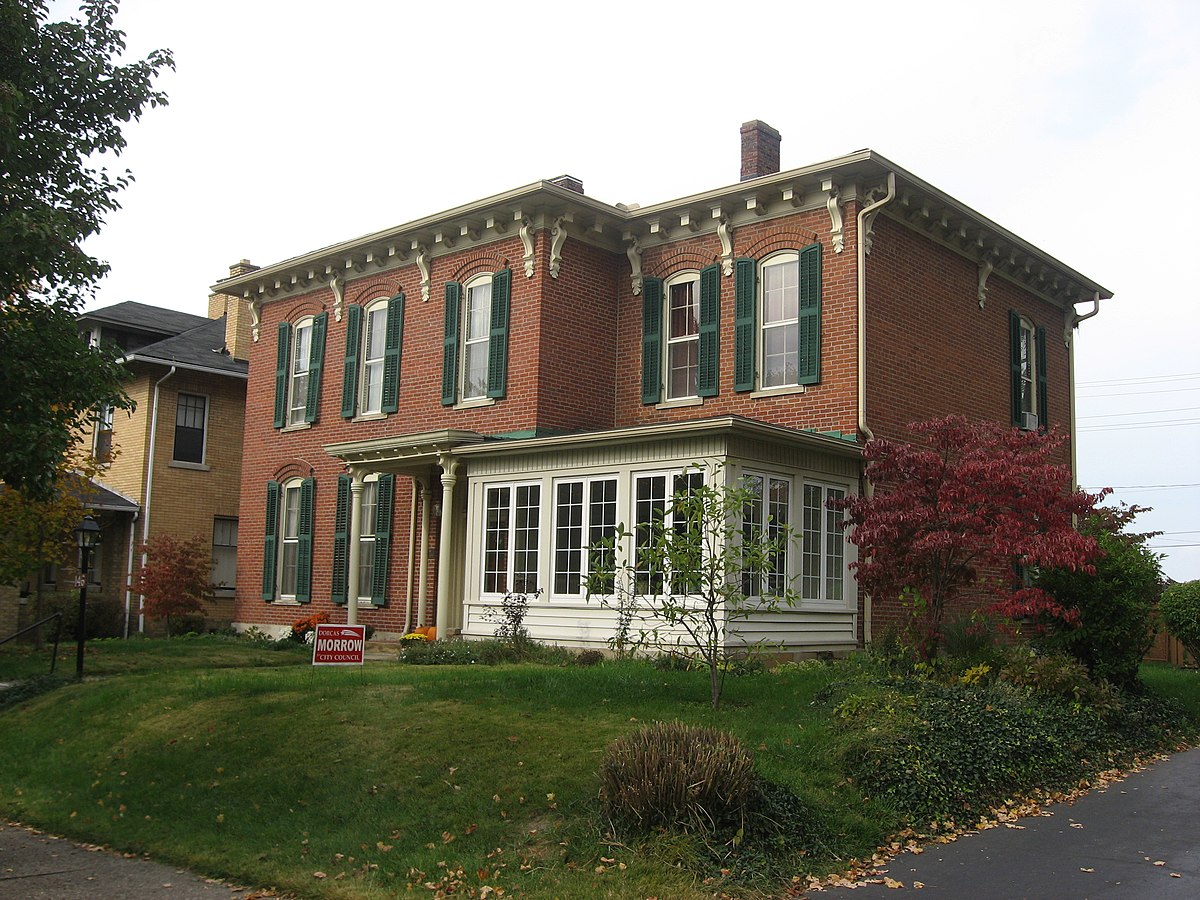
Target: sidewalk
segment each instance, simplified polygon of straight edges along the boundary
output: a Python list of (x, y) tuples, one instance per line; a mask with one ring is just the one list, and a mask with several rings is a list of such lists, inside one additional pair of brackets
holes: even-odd
[(0, 900), (139, 900), (143, 898), (169, 898), (173, 900), (246, 900), (276, 896), (249, 888), (233, 886), (139, 857), (129, 858), (111, 851), (83, 846), (71, 841), (12, 825), (0, 824)]
[(830, 888), (808, 895), (814, 898), (896, 898), (903, 894), (914, 894), (922, 900), (1017, 900), (1021, 898), (1054, 898), (1058, 900), (1192, 900), (1200, 896), (1200, 748), (1175, 755), (1106, 788), (1094, 790), (1074, 803), (1046, 806), (1046, 815), (1020, 819), (1014, 828), (1002, 826), (946, 844), (928, 844), (920, 854), (904, 853), (891, 862), (884, 876), (903, 884), (903, 889), (877, 884), (860, 884), (854, 888)]

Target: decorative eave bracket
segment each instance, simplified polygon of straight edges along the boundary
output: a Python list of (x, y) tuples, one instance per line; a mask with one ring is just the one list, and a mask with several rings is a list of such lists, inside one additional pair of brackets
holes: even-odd
[(428, 302), (430, 298), (431, 286), (430, 253), (426, 245), (418, 241), (412, 241), (412, 250), (417, 254), (416, 261), (421, 277), (421, 284), (422, 302)]
[(642, 261), (642, 252), (638, 236), (626, 232), (625, 238), (626, 242), (626, 254), (629, 260), (631, 268), (631, 288), (634, 295), (640, 295), (643, 286)]
[(549, 272), (552, 278), (557, 279), (561, 268), (562, 249), (568, 235), (566, 224), (574, 220), (572, 215), (568, 213), (557, 218), (553, 224), (549, 268)]
[(732, 230), (729, 217), (721, 206), (714, 206), (712, 210), (712, 215), (717, 221), (717, 234), (721, 244), (721, 256), (722, 272), (725, 277), (730, 277), (733, 272), (733, 255)]
[(261, 307), (261, 302), (251, 296), (249, 291), (247, 291), (244, 299), (246, 299), (251, 318), (251, 327), (252, 341), (256, 343), (260, 340)]
[(822, 179), (822, 190), (827, 192), (827, 206), (831, 221), (830, 236), (836, 253), (843, 253), (845, 243), (843, 225), (843, 216), (841, 208), (841, 188), (831, 179)]
[(987, 285), (987, 281), (994, 268), (994, 264), (991, 256), (980, 259), (979, 266), (979, 275), (977, 293), (977, 299), (980, 310), (984, 308), (988, 290)]
[(523, 258), (525, 275), (528, 279), (534, 276), (534, 252), (533, 221), (527, 217), (522, 217), (519, 231), (519, 235), (523, 245), (524, 254)]
[(329, 276), (328, 284), (334, 295), (335, 300), (334, 307), (335, 321), (339, 323), (342, 319), (344, 298), (344, 284), (341, 273), (334, 271), (330, 272), (327, 268), (327, 273)]

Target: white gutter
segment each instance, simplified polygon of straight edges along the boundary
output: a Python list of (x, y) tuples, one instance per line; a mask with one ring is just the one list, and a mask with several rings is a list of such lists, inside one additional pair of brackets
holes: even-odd
[(411, 482), (409, 528), (408, 555), (406, 577), (405, 613), (402, 634), (407, 633), (410, 627), (413, 596), (413, 580), (415, 572), (415, 563), (414, 556), (416, 545), (417, 506), (419, 480), (413, 478)]
[[(868, 442), (875, 438), (866, 420), (866, 292), (866, 247), (864, 237), (865, 220), (867, 215), (876, 212), (896, 197), (896, 173), (890, 170), (887, 177), (887, 193), (883, 198), (862, 208), (857, 218), (857, 427)], [(864, 644), (871, 645), (873, 618), (872, 597), (863, 595), (863, 624)], [(873, 486), (864, 476), (862, 489), (868, 498), (873, 494)]]
[[(153, 484), (153, 476), (156, 448), (157, 421), (159, 408), (160, 388), (161, 384), (174, 375), (178, 368), (173, 364), (168, 372), (155, 383), (152, 404), (146, 480), (143, 504), (143, 518), (142, 545), (146, 544), (149, 538), (151, 504)], [(144, 633), (144, 593), (139, 598), (138, 633)], [(145, 566), (148, 557), (144, 550), (141, 556), (141, 565)]]
[(135, 510), (131, 519), (129, 533), (127, 557), (127, 569), (125, 579), (124, 615), (123, 638), (127, 639), (129, 635), (129, 623), (131, 607), (132, 585), (132, 574), (134, 558), (137, 519), (140, 511)]
[(1069, 352), (1068, 365), (1070, 407), (1069, 430), (1069, 437), (1071, 449), (1071, 467), (1073, 483), (1073, 488), (1078, 488), (1077, 447), (1077, 424), (1075, 386), (1075, 353), (1074, 340), (1072, 332), (1081, 322), (1098, 314), (1100, 307), (1100, 292), (1095, 292), (1093, 299), (1093, 310), (1083, 315), (1073, 313), (1065, 335)]

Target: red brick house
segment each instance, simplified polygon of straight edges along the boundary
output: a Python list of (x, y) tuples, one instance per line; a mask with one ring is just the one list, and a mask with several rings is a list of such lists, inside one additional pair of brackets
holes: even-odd
[(631, 527), (662, 510), (693, 462), (720, 463), (726, 478), (748, 479), (763, 499), (758, 515), (787, 519), (805, 539), (786, 566), (804, 600), (795, 607), (739, 626), (796, 651), (846, 650), (878, 629), (882, 612), (858, 595), (847, 565), (855, 558), (825, 501), (861, 489), (861, 447), (871, 436), (902, 436), (907, 423), (953, 412), (1031, 428), (1072, 425), (1071, 339), (1074, 326), (1110, 294), (1103, 288), (871, 150), (781, 173), (778, 133), (759, 121), (743, 125), (741, 182), (649, 207), (612, 206), (590, 198), (571, 176), (543, 181), (223, 280), (212, 289), (248, 302), (253, 320), (242, 476), (237, 623), (280, 628), (313, 611), (367, 623), (387, 634), (435, 623), (440, 636), (488, 637), (496, 628), (486, 615), (509, 591), (539, 593), (524, 621), (534, 638), (603, 647), (614, 617), (584, 596), (588, 545), (621, 522)]

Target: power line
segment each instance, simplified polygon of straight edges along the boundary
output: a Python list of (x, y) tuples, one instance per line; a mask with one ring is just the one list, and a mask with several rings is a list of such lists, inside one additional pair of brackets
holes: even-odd
[(1200, 378), (1200, 373), (1187, 373), (1176, 375), (1145, 376), (1123, 379), (1104, 380), (1077, 382), (1076, 387), (1148, 383), (1195, 378)]
[(1147, 410), (1125, 413), (1119, 413), (1099, 414), (1083, 416), (1077, 416), (1077, 420), (1104, 418), (1115, 418), (1135, 416), (1149, 414), (1171, 413), (1178, 412), (1188, 412), (1200, 410), (1200, 407), (1187, 407), (1181, 408)]
[(1083, 426), (1077, 429), (1080, 432), (1092, 432), (1171, 427), (1182, 427), (1200, 425), (1200, 419), (1192, 420), (1173, 420), (1165, 422), (1147, 422), (1119, 423), (1108, 425)]
[(1107, 398), (1137, 397), (1155, 394), (1175, 393), (1200, 390), (1200, 386), (1194, 387), (1188, 387), (1172, 389), (1141, 391), (1133, 391), (1117, 393), (1089, 395), (1079, 395), (1079, 400), (1087, 400)]

